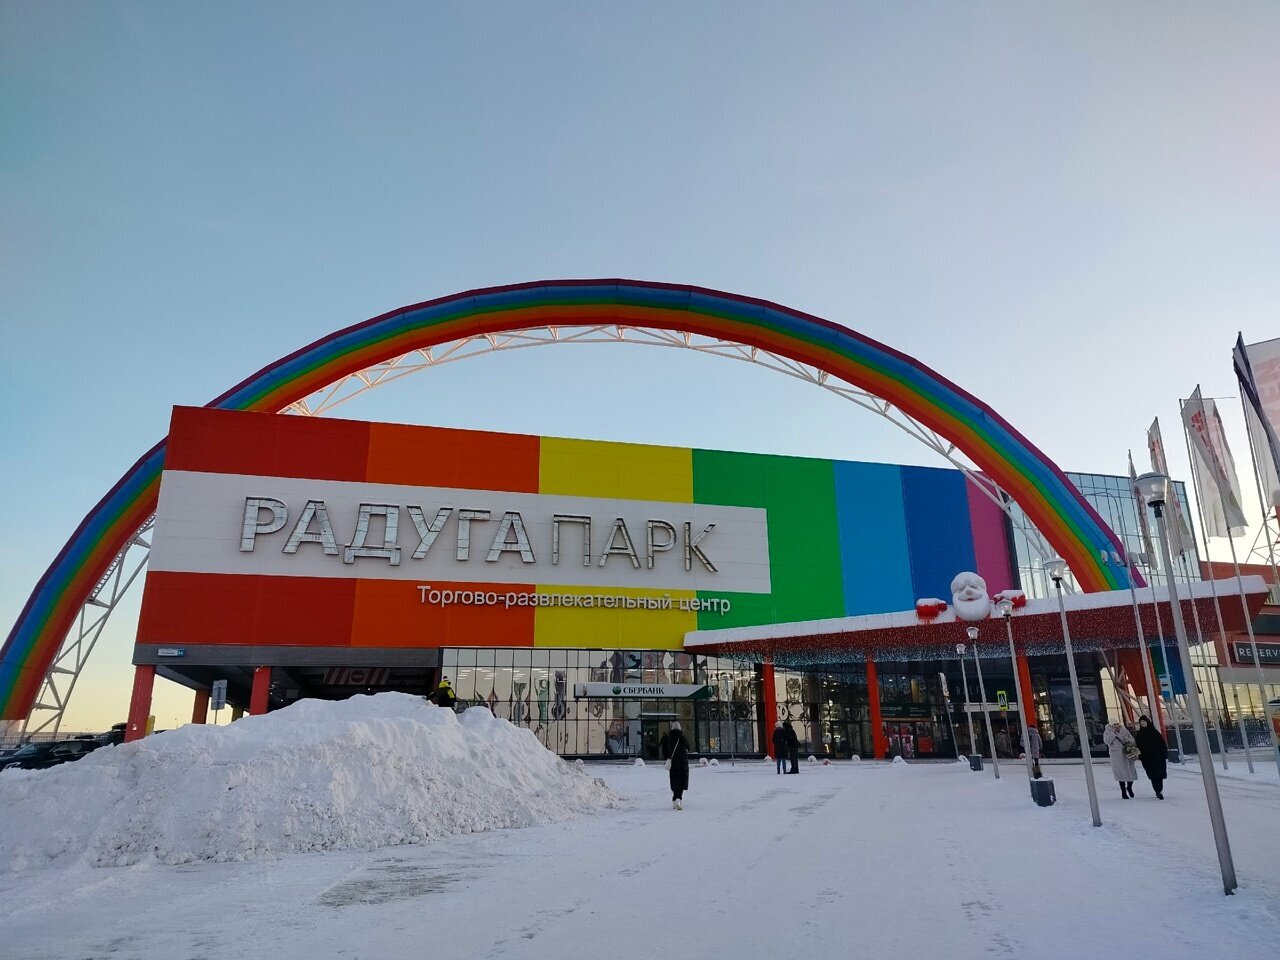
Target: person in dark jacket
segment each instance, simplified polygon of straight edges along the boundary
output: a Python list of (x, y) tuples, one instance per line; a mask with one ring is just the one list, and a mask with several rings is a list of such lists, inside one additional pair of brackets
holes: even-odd
[(1167, 775), (1167, 759), (1168, 753), (1167, 742), (1147, 715), (1143, 715), (1139, 720), (1139, 726), (1134, 738), (1140, 753), (1140, 763), (1151, 782), (1157, 798), (1163, 799), (1162, 787)]
[(790, 720), (784, 722), (783, 726), (787, 741), (787, 753), (790, 764), (790, 768), (786, 773), (793, 774), (798, 774), (798, 759), (799, 745), (798, 736)]
[(784, 774), (789, 754), (789, 740), (781, 722), (777, 722), (772, 735), (772, 742), (776, 764), (776, 774)]
[(688, 789), (689, 771), (688, 743), (678, 722), (672, 722), (668, 737), (668, 746), (669, 780), (673, 796), (673, 809), (682, 810), (683, 793)]

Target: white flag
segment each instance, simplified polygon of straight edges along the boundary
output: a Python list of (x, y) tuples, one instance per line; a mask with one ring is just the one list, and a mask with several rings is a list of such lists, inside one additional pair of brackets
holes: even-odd
[(1240, 536), (1247, 532), (1248, 526), (1241, 505), (1241, 497), (1234, 463), (1214, 400), (1203, 400), (1199, 384), (1188, 401), (1182, 405), (1182, 419), (1187, 432), (1192, 467), (1196, 480), (1206, 534), (1210, 537)]
[(1150, 526), (1145, 503), (1138, 491), (1136, 482), (1137, 478), (1131, 451), (1129, 451), (1128, 465), (1132, 493), (1136, 502), (1142, 545), (1142, 550), (1145, 556), (1146, 565), (1150, 568), (1155, 568), (1155, 554), (1152, 543)]
[[(1167, 506), (1166, 528), (1171, 552), (1175, 555), (1185, 554), (1189, 549), (1193, 549), (1190, 539), (1190, 531), (1182, 512), (1175, 484), (1170, 477)], [(1148, 444), (1153, 472), (1169, 476), (1169, 472), (1158, 417), (1153, 422), (1148, 432)]]
[(1280, 508), (1280, 437), (1277, 429), (1280, 425), (1280, 339), (1246, 346), (1240, 334), (1233, 352), (1233, 362), (1240, 385), (1245, 413), (1257, 470), (1268, 502), (1267, 511)]

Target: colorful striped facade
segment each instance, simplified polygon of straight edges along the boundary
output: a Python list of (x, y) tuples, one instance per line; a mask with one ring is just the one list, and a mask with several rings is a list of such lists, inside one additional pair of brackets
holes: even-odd
[[(835, 617), (907, 609), (922, 596), (948, 597), (951, 578), (960, 570), (977, 570), (995, 591), (1012, 585), (1004, 513), (953, 470), (519, 435), (177, 407), (173, 418), (156, 535), (157, 555), (171, 537), (196, 536), (167, 513), (164, 485), (181, 476), (232, 475), (248, 495), (271, 491), (271, 477), (593, 498), (604, 517), (619, 500), (758, 508), (767, 515), (769, 592), (627, 588), (629, 596), (672, 599), (671, 609), (456, 605), (441, 608), (423, 604), (413, 581), (379, 577), (385, 563), (338, 569), (342, 575), (324, 578), (193, 572), (154, 562), (147, 576), (138, 634), (139, 644), (214, 644), (378, 647), (555, 646), (582, 648), (679, 649), (689, 630)], [(553, 582), (555, 571), (543, 565), (523, 584), (433, 580), (436, 588), (590, 594), (594, 589)], [(681, 610), (679, 601), (689, 598), (729, 600), (729, 610)], [(239, 535), (238, 516), (227, 516), (226, 535)]]

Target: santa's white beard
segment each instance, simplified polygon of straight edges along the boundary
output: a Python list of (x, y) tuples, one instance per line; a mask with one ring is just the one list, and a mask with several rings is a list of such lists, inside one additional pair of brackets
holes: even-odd
[(973, 621), (985, 619), (989, 615), (990, 603), (989, 598), (981, 597), (971, 600), (954, 597), (953, 602), (956, 615), (960, 620)]

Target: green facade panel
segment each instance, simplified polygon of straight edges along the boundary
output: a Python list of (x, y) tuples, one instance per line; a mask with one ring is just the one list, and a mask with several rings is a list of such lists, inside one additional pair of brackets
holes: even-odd
[(700, 592), (700, 597), (725, 596), (733, 602), (728, 615), (705, 611), (699, 613), (699, 630), (845, 616), (845, 607), (833, 462), (826, 460), (702, 450), (693, 450), (694, 502), (763, 508), (767, 511), (772, 593), (768, 595)]

